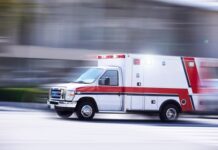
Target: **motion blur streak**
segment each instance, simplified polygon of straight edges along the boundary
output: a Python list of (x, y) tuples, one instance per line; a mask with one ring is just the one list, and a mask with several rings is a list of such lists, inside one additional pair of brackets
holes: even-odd
[(70, 72), (73, 67), (95, 65), (94, 59), (97, 54), (106, 53), (121, 53), (125, 52), (136, 53), (145, 53), (173, 55), (199, 56), (210, 57), (218, 57), (217, 47), (218, 41), (217, 37), (218, 27), (218, 12), (212, 8), (217, 7), (217, 1), (195, 0), (190, 1), (182, 0), (175, 1), (165, 0), (74, 0), (58, 0), (54, 1), (46, 0), (0, 0), (0, 14), (1, 18), (0, 29), (0, 67), (1, 79), (0, 86), (17, 86), (36, 85), (40, 83), (48, 83), (55, 82), (66, 76), (66, 72)]
[[(112, 54), (135, 53), (168, 55), (218, 58), (218, 0), (0, 0), (0, 101), (12, 101), (39, 102), (46, 103), (48, 92), (37, 88), (41, 85), (48, 86), (49, 84), (58, 83), (69, 82), (76, 78), (87, 69), (86, 66), (97, 66), (95, 58), (100, 54)], [(35, 140), (36, 144), (31, 145), (26, 149), (31, 149), (37, 146), (41, 146), (36, 142), (43, 143), (41, 133), (49, 144), (50, 140), (58, 141), (59, 140), (76, 141), (77, 147), (84, 143), (91, 142), (95, 143), (96, 137), (101, 141), (100, 146), (101, 150), (108, 139), (115, 143), (121, 144), (125, 139), (129, 142), (138, 143), (145, 148), (147, 139), (151, 144), (158, 137), (161, 143), (165, 143), (165, 147), (171, 146), (171, 140), (178, 140), (181, 135), (182, 140), (188, 141), (190, 148), (197, 149), (210, 149), (207, 144), (202, 147), (198, 145), (201, 141), (195, 140), (196, 137), (202, 137), (197, 127), (190, 131), (186, 128), (184, 134), (177, 128), (174, 133), (169, 127), (170, 134), (163, 126), (160, 137), (156, 127), (150, 126), (144, 130), (142, 126), (136, 125), (137, 127), (130, 126), (124, 129), (122, 125), (102, 123), (93, 123), (87, 124), (83, 122), (64, 121), (64, 131), (60, 130), (63, 122), (58, 120), (44, 120), (39, 117), (33, 118), (27, 113), (19, 114), (13, 112), (10, 114), (4, 113), (0, 113), (0, 150), (9, 149), (11, 140), (16, 143), (12, 149), (22, 149), (26, 140), (30, 143)], [(203, 95), (201, 104), (208, 109), (217, 109), (218, 82), (217, 69), (218, 65), (212, 62), (209, 64), (202, 64), (202, 69), (200, 74), (203, 79), (199, 86), (201, 90), (200, 92), (205, 92), (205, 98)], [(210, 126), (207, 128), (203, 128), (214, 134), (212, 136), (217, 138), (217, 127), (214, 131)], [(77, 130), (75, 135), (71, 126), (74, 122)], [(104, 139), (100, 139), (103, 134), (110, 135)], [(37, 129), (41, 129), (40, 122), (44, 128), (39, 133)], [(114, 131), (115, 137), (111, 135), (109, 128), (112, 128), (112, 134)], [(33, 124), (27, 120), (37, 119)], [(179, 132), (179, 136), (173, 136), (175, 132)], [(212, 142), (206, 138), (204, 142), (209, 143)], [(150, 141), (147, 135), (153, 135)], [(33, 136), (30, 135), (28, 131), (33, 131)], [(213, 101), (207, 102), (208, 98), (213, 99)], [(114, 148), (109, 142), (108, 147)], [(178, 145), (174, 143), (176, 148), (183, 144)], [(170, 136), (165, 139), (165, 134)], [(131, 136), (124, 136), (128, 133)], [(132, 137), (129, 141), (127, 137)], [(68, 146), (64, 144), (64, 149)], [(146, 149), (151, 149), (151, 145)], [(100, 131), (94, 136), (95, 132)], [(50, 133), (45, 136), (44, 133)], [(79, 133), (81, 128), (82, 134)], [(79, 138), (75, 136), (79, 134)], [(85, 141), (81, 140), (85, 137)], [(126, 147), (133, 149), (134, 147)]]

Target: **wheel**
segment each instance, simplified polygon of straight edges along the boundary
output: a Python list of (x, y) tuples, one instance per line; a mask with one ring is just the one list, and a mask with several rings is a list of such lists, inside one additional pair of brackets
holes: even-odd
[(168, 122), (177, 120), (177, 119), (179, 115), (179, 110), (177, 106), (173, 104), (167, 104), (169, 105), (165, 105), (160, 112), (160, 117), (161, 121), (163, 121)]
[(60, 115), (61, 118), (65, 118), (65, 119), (70, 117), (73, 113), (73, 111), (69, 110), (56, 110), (56, 111), (59, 117)]
[(81, 120), (90, 120), (94, 117), (96, 109), (95, 108), (94, 104), (90, 102), (83, 102), (79, 103), (76, 109), (76, 113), (77, 117)]

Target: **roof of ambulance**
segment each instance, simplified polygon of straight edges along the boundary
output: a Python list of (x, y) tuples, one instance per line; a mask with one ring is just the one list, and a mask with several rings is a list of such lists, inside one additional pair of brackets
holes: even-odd
[[(203, 57), (187, 56), (172, 56), (168, 55), (154, 54), (150, 54), (136, 53), (138, 54), (130, 53), (125, 53), (121, 54), (104, 54), (100, 56), (115, 55), (125, 55), (125, 58), (131, 57), (142, 58), (149, 58), (149, 57), (153, 58), (151, 57), (156, 58), (160, 58), (171, 59), (175, 59), (188, 58), (192, 58), (204, 60), (205, 59), (212, 61), (214, 60), (218, 61), (218, 58), (207, 57)], [(102, 60), (101, 58), (100, 60)]]
[[(142, 54), (138, 53), (137, 54), (131, 53), (127, 53), (119, 54), (115, 54), (111, 53), (113, 54), (107, 54), (97, 55), (100, 56), (111, 56), (115, 55), (113, 56), (120, 55), (125, 55), (127, 57), (146, 57), (150, 56), (155, 57), (164, 57), (175, 58), (178, 57), (176, 58), (181, 57), (183, 56), (171, 56), (167, 55), (153, 54), (144, 54), (140, 53)], [(100, 59), (102, 59), (101, 57)]]
[(149, 57), (153, 57), (158, 58), (158, 57), (165, 58), (182, 58), (179, 56), (170, 56), (164, 55), (150, 54), (133, 54), (129, 53), (131, 54), (126, 54), (127, 58), (128, 56), (131, 57), (143, 57), (141, 58), (145, 57), (145, 58)]
[[(126, 56), (123, 58), (143, 58), (141, 59), (146, 58), (158, 58), (173, 59), (177, 59), (179, 58), (180, 60), (181, 56), (171, 56), (163, 55), (149, 54), (135, 54), (129, 53), (125, 53), (123, 54), (120, 55), (124, 55)], [(104, 55), (99, 55), (104, 57), (107, 56), (114, 56), (119, 55), (121, 54), (102, 54)], [(97, 60), (106, 60), (111, 59), (109, 60), (118, 59), (115, 57), (113, 58), (101, 58)]]
[(218, 60), (218, 58), (206, 57), (202, 57), (188, 56), (173, 56), (167, 55), (153, 54), (137, 54), (129, 53), (125, 53), (126, 56), (133, 57), (143, 57), (141, 58), (146, 57), (150, 57), (159, 58), (157, 57), (162, 58), (170, 58), (168, 59), (173, 58), (171, 59), (176, 58), (183, 58), (181, 57), (186, 58), (190, 58), (203, 59)]

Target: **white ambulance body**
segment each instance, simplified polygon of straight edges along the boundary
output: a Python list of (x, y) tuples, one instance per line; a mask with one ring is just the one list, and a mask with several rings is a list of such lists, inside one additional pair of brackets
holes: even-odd
[(69, 117), (75, 111), (79, 119), (90, 119), (94, 117), (95, 112), (120, 112), (124, 113), (129, 112), (158, 112), (160, 115), (160, 119), (164, 121), (169, 121), (176, 120), (180, 112), (191, 112), (203, 109), (199, 101), (203, 97), (206, 99), (213, 99), (215, 95), (211, 96), (210, 92), (201, 92), (200, 85), (200, 70), (202, 63), (209, 60), (212, 62), (218, 62), (217, 60), (213, 59), (186, 57), (164, 56), (129, 54), (117, 54), (113, 55), (104, 55), (98, 56), (98, 67), (94, 68), (91, 68), (72, 83), (64, 84), (57, 87), (53, 87), (50, 91), (49, 102), (54, 105), (59, 116), (64, 117)]

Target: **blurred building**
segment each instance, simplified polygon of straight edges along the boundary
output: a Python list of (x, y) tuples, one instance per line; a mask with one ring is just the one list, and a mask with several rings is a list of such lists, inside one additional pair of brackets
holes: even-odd
[[(218, 39), (217, 35), (218, 31), (218, 12), (216, 7), (206, 6), (210, 1), (206, 3), (202, 0), (190, 0), (191, 4), (181, 0), (175, 1), (171, 0), (78, 0), (34, 0), (30, 1), (18, 0), (19, 5), (13, 6), (10, 10), (12, 14), (18, 11), (21, 15), (15, 19), (12, 17), (10, 28), (7, 28), (8, 32), (2, 36), (0, 34), (0, 57), (8, 58), (10, 63), (7, 63), (10, 67), (19, 68), (18, 66), (26, 67), (22, 70), (36, 70), (42, 68), (52, 68), (53, 72), (55, 68), (68, 68), (83, 65), (94, 65), (95, 61), (90, 61), (91, 58), (95, 58), (95, 55), (101, 53), (146, 53), (170, 55), (179, 55), (209, 57), (218, 57)], [(1, 69), (6, 67), (1, 64)], [(14, 63), (15, 61), (20, 63)]]

